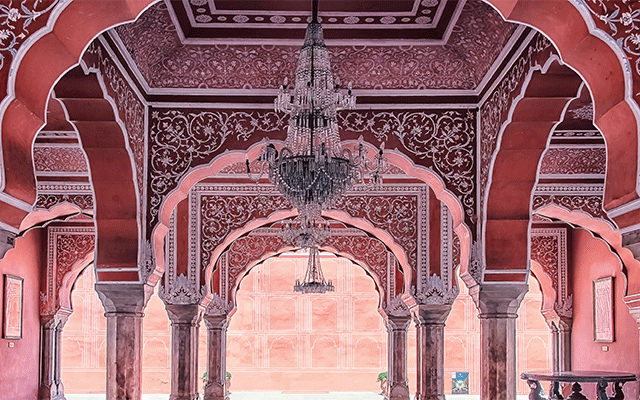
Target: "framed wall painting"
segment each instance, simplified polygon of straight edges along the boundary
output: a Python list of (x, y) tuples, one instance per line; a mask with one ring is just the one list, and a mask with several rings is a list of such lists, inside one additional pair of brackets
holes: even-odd
[(3, 339), (22, 339), (23, 287), (23, 278), (5, 274), (4, 277), (4, 297), (3, 302), (4, 306), (3, 315)]
[(593, 281), (594, 335), (595, 342), (601, 342), (610, 343), (614, 341), (613, 284), (613, 277), (607, 277)]

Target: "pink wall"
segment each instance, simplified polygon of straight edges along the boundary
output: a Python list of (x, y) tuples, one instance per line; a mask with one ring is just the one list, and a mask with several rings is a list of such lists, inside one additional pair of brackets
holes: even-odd
[[(227, 370), (232, 373), (232, 392), (256, 390), (295, 392), (360, 391), (380, 392), (376, 378), (378, 373), (386, 370), (386, 349), (387, 335), (382, 318), (377, 311), (378, 296), (371, 278), (359, 267), (347, 260), (323, 255), (322, 264), (326, 277), (334, 281), (336, 292), (320, 295), (297, 295), (292, 292), (293, 281), (304, 273), (306, 255), (294, 254), (269, 260), (253, 269), (242, 281), (238, 295), (238, 310), (231, 320), (228, 335)], [(62, 375), (66, 393), (104, 393), (105, 377), (104, 352), (105, 335), (104, 312), (93, 287), (94, 274), (92, 269), (87, 269), (78, 280), (73, 291), (73, 313), (66, 324), (63, 335)], [(445, 377), (454, 372), (470, 372), (470, 388), (472, 395), (479, 392), (479, 322), (473, 301), (464, 286), (454, 305), (445, 330)], [(169, 393), (171, 337), (169, 323), (162, 301), (154, 294), (148, 303), (143, 324), (143, 393)], [(523, 301), (517, 323), (518, 371), (550, 369), (550, 333), (540, 313), (541, 295), (535, 284)], [(416, 389), (416, 363), (415, 326), (409, 329), (408, 369), (411, 393)], [(199, 347), (199, 377), (206, 370), (206, 329), (201, 323)], [(526, 382), (518, 381), (518, 394), (528, 394)], [(449, 379), (445, 383), (445, 393), (450, 393), (451, 383)]]
[[(570, 275), (574, 295), (572, 341), (573, 351), (572, 366), (574, 370), (595, 370), (639, 373), (639, 342), (638, 325), (630, 315), (623, 299), (626, 282), (621, 270), (621, 261), (610, 252), (608, 246), (602, 241), (593, 237), (588, 231), (577, 229), (572, 233)], [(597, 279), (614, 276), (614, 329), (615, 341), (611, 343), (598, 343), (594, 341), (593, 314), (593, 281)], [(638, 383), (625, 384), (625, 398), (638, 398)], [(585, 386), (584, 392), (588, 397), (594, 393), (594, 388)], [(603, 351), (603, 346), (608, 346), (608, 351)]]
[[(23, 238), (17, 239), (15, 248), (9, 251), (0, 262), (0, 275), (8, 274), (24, 278), (23, 285), (23, 316), (22, 339), (14, 340), (0, 339), (0, 398), (15, 400), (32, 400), (37, 397), (39, 370), (39, 338), (40, 334), (39, 315), (39, 278), (40, 271), (44, 264), (41, 248), (43, 237), (42, 230), (38, 229), (29, 232)], [(4, 299), (4, 283), (0, 291)], [(0, 312), (0, 322), (3, 317)]]

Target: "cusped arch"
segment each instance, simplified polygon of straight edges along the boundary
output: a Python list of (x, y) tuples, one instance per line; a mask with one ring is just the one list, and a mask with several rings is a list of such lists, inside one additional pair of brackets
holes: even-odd
[(484, 275), (484, 281), (504, 281), (507, 273), (510, 281), (525, 282), (528, 265), (528, 252), (527, 241), (506, 241), (505, 238), (515, 237), (526, 238), (529, 231), (529, 220), (532, 192), (537, 180), (538, 167), (552, 131), (563, 118), (570, 101), (578, 97), (582, 84), (580, 78), (567, 68), (562, 66), (556, 56), (552, 56), (542, 65), (534, 65), (525, 78), (521, 93), (515, 100), (509, 112), (509, 116), (499, 133), (497, 148), (492, 164), (486, 197), (485, 224), (483, 224), (485, 243), (486, 269)]
[(540, 31), (550, 39), (561, 54), (563, 61), (581, 76), (589, 88), (594, 105), (594, 123), (602, 133), (607, 143), (607, 178), (605, 186), (604, 207), (607, 212), (638, 198), (637, 180), (638, 172), (638, 142), (640, 111), (632, 96), (633, 79), (630, 74), (629, 62), (623, 52), (609, 35), (598, 29), (582, 2), (575, 0), (553, 1), (507, 0), (484, 0), (498, 10), (505, 20), (529, 25)]
[[(218, 265), (217, 277), (225, 276), (229, 281), (224, 293), (216, 293), (219, 297), (228, 298), (236, 308), (236, 295), (242, 280), (253, 268), (266, 260), (296, 249), (285, 242), (279, 234), (274, 234), (267, 229), (258, 229), (237, 239), (226, 248), (221, 261)], [(360, 231), (345, 229), (342, 236), (339, 231), (329, 238), (325, 245), (320, 246), (321, 250), (328, 251), (336, 255), (347, 259), (360, 266), (373, 281), (376, 289), (379, 294), (379, 310), (383, 308), (390, 286), (396, 283), (387, 281), (387, 271), (390, 259), (389, 250), (383, 242)], [(373, 253), (376, 257), (371, 257), (358, 251), (357, 249)], [(219, 287), (214, 284), (207, 287)], [(378, 258), (377, 263), (374, 258)]]
[(31, 147), (34, 137), (44, 124), (49, 94), (62, 75), (78, 63), (82, 54), (91, 41), (102, 32), (114, 26), (133, 20), (156, 0), (114, 0), (103, 2), (70, 1), (62, 3), (54, 9), (46, 26), (30, 37), (28, 42), (22, 45), (12, 61), (12, 69), (15, 73), (9, 77), (7, 88), (8, 94), (0, 105), (0, 113), (2, 117), (1, 132), (2, 156), (0, 206), (3, 225), (17, 229), (30, 210), (30, 205), (35, 202), (36, 190)]
[(138, 219), (138, 200), (133, 167), (130, 154), (126, 146), (125, 134), (116, 116), (117, 112), (113, 104), (106, 99), (96, 74), (85, 74), (79, 67), (66, 74), (57, 84), (51, 102), (59, 102), (69, 122), (73, 127), (78, 136), (78, 140), (86, 157), (94, 195), (95, 224), (97, 232), (96, 257), (97, 281), (139, 281), (138, 260), (138, 249), (140, 230)]
[(612, 227), (609, 223), (601, 219), (594, 218), (581, 212), (571, 211), (556, 205), (550, 204), (537, 210), (536, 213), (542, 216), (563, 221), (575, 226), (588, 230), (594, 235), (604, 241), (621, 261), (622, 268), (621, 272), (626, 278), (626, 290), (625, 295), (631, 298), (640, 296), (640, 268), (631, 251), (627, 248), (623, 246), (622, 236), (620, 232)]
[[(541, 311), (543, 315), (554, 310), (554, 306), (557, 298), (557, 293), (553, 286), (552, 279), (544, 271), (541, 265), (536, 260), (531, 260), (531, 274), (539, 285), (542, 295), (542, 307)], [(528, 285), (531, 285), (530, 281)]]
[[(164, 258), (164, 236), (168, 231), (172, 213), (177, 204), (188, 196), (190, 190), (199, 182), (207, 178), (214, 176), (230, 165), (238, 163), (244, 163), (247, 158), (251, 160), (258, 158), (261, 153), (264, 142), (250, 146), (247, 150), (232, 150), (216, 157), (208, 164), (194, 168), (182, 178), (176, 189), (166, 196), (160, 207), (158, 223), (153, 232), (153, 249), (156, 256), (156, 270), (159, 275), (163, 269), (160, 260)], [(389, 162), (399, 168), (409, 176), (420, 180), (429, 186), (439, 200), (446, 204), (451, 213), (453, 221), (453, 228), (461, 241), (460, 252), (461, 265), (466, 268), (468, 263), (471, 235), (470, 230), (464, 222), (464, 212), (460, 201), (446, 188), (443, 180), (433, 171), (416, 164), (400, 152), (395, 150), (386, 150), (385, 156)], [(348, 213), (338, 210), (323, 211), (324, 216), (365, 231), (379, 239), (387, 245), (395, 255), (404, 271), (411, 271), (404, 249), (394, 239), (390, 234), (374, 226), (366, 220), (352, 217)], [(225, 240), (211, 255), (210, 260), (215, 261), (222, 253), (224, 249), (236, 239), (259, 227), (296, 215), (295, 210), (278, 210), (267, 218), (250, 220), (243, 228), (230, 233)], [(372, 144), (365, 142), (369, 154), (372, 158), (377, 150)], [(214, 265), (212, 263), (206, 267), (206, 278), (210, 279)], [(411, 281), (411, 273), (405, 273), (405, 284), (407, 291)], [(356, 145), (358, 142), (344, 141), (345, 146)], [(283, 145), (278, 141), (271, 141), (277, 147)]]

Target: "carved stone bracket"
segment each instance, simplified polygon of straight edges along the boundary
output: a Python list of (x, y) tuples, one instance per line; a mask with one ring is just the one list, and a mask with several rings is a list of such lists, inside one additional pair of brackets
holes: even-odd
[(139, 265), (141, 278), (143, 282), (147, 282), (153, 273), (155, 269), (155, 258), (150, 240), (145, 240), (141, 248), (138, 265)]
[(444, 280), (435, 274), (434, 274), (428, 278), (427, 285), (417, 290), (412, 286), (412, 295), (420, 305), (435, 305), (452, 304), (459, 293), (459, 288), (455, 286), (450, 287)]
[(391, 300), (384, 309), (385, 313), (389, 316), (398, 317), (406, 317), (410, 315), (410, 311), (409, 308), (402, 298), (402, 296), (398, 295)]
[(468, 270), (469, 274), (477, 284), (482, 284), (484, 273), (486, 266), (484, 261), (482, 243), (480, 240), (471, 242), (470, 255), (470, 260)]
[(165, 304), (181, 305), (198, 304), (204, 296), (206, 292), (206, 287), (202, 285), (199, 289), (197, 285), (184, 274), (180, 274), (175, 278), (170, 286), (160, 286), (158, 290), (158, 296), (162, 299)]
[(207, 306), (205, 311), (205, 315), (213, 317), (214, 316), (226, 316), (233, 310), (234, 306), (232, 302), (227, 302), (219, 295), (213, 292), (212, 297)]

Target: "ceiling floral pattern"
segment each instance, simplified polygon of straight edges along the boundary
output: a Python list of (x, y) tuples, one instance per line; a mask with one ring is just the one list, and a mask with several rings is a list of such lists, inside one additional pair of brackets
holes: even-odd
[[(329, 46), (333, 74), (345, 82), (351, 81), (356, 89), (475, 89), (514, 31), (516, 26), (504, 22), (490, 6), (476, 1), (469, 1), (465, 6), (457, 24), (453, 29), (449, 42), (445, 45), (407, 46)], [(149, 9), (134, 23), (114, 28), (150, 88), (199, 89), (215, 88), (220, 89), (274, 89), (279, 87), (286, 76), (293, 81), (300, 46), (262, 46), (250, 44), (224, 45), (182, 44), (171, 19), (166, 4), (161, 2)]]

